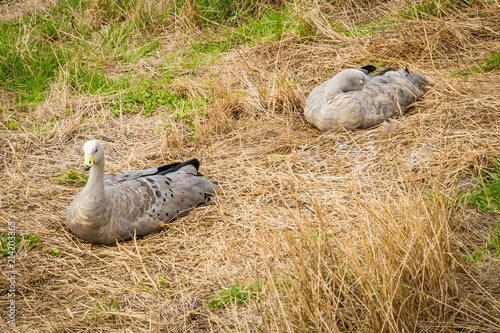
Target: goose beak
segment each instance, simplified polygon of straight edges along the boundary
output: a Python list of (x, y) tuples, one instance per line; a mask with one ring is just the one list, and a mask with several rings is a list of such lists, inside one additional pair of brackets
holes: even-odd
[(84, 165), (84, 169), (85, 171), (89, 171), (91, 167), (92, 167), (94, 163), (94, 159), (92, 154), (85, 154), (84, 159), (85, 160)]

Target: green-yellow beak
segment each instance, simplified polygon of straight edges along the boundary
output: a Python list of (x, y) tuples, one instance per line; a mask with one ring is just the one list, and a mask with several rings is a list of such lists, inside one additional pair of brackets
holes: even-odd
[(87, 171), (93, 166), (94, 162), (94, 158), (92, 154), (85, 154), (84, 157), (84, 170)]

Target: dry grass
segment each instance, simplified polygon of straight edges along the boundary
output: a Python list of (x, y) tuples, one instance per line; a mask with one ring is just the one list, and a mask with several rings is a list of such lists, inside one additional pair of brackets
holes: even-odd
[[(317, 40), (305, 43), (293, 38), (231, 51), (215, 64), (199, 73), (200, 80), (187, 81), (174, 87), (188, 96), (206, 96), (212, 101), (205, 118), (196, 119), (197, 137), (193, 143), (186, 135), (186, 125), (161, 114), (146, 118), (136, 114), (114, 118), (89, 96), (72, 96), (62, 87), (54, 86), (49, 97), (35, 112), (40, 120), (58, 116), (53, 128), (46, 132), (27, 132), (28, 121), (15, 131), (0, 129), (1, 224), (15, 220), (18, 234), (39, 234), (41, 246), (30, 250), (20, 249), (16, 263), (17, 332), (452, 332), (500, 332), (499, 261), (477, 266), (466, 264), (462, 252), (486, 236), (493, 220), (454, 204), (453, 197), (479, 169), (500, 153), (499, 80), (498, 72), (451, 78), (446, 73), (472, 67), (490, 51), (500, 49), (499, 27), (500, 6), (493, 4), (485, 8), (478, 7), (425, 21), (412, 20), (368, 37), (347, 38), (325, 25), (318, 10), (302, 14), (317, 26)], [(101, 140), (107, 150), (107, 172), (146, 167), (196, 156), (202, 160), (202, 173), (219, 185), (215, 201), (170, 224), (161, 232), (115, 246), (92, 246), (75, 238), (65, 225), (65, 209), (79, 188), (56, 183), (50, 178), (82, 165), (81, 146), (88, 138)], [(327, 75), (332, 75), (342, 68), (367, 64), (372, 59), (385, 60), (387, 66), (407, 66), (426, 75), (432, 84), (426, 96), (387, 134), (383, 127), (351, 132), (321, 133), (308, 126), (301, 115), (305, 95)], [(211, 310), (204, 300), (235, 282), (260, 284), (259, 297), (244, 305)], [(350, 25), (377, 14), (352, 1), (343, 1), (343, 16)], [(8, 300), (3, 293), (0, 299), (0, 314), (5, 318)], [(0, 274), (1, 291), (9, 288), (6, 274)], [(382, 11), (389, 4), (365, 1)], [(158, 124), (165, 119), (173, 124), (168, 129)], [(55, 259), (48, 253), (55, 248), (61, 252)], [(166, 34), (164, 49), (173, 48)], [(2, 319), (0, 330), (11, 329)]]

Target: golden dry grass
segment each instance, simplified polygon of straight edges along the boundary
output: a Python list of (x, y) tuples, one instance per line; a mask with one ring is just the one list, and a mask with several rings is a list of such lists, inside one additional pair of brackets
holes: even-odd
[[(96, 98), (71, 95), (63, 85), (54, 85), (47, 100), (33, 112), (39, 120), (58, 117), (52, 129), (46, 132), (28, 132), (29, 120), (14, 131), (0, 129), (1, 224), (15, 220), (18, 234), (39, 234), (40, 247), (19, 250), (16, 264), (17, 326), (13, 328), (4, 322), (8, 299), (0, 297), (0, 331), (33, 332), (446, 332), (500, 332), (499, 261), (476, 265), (466, 264), (463, 252), (487, 237), (493, 219), (453, 203), (457, 190), (471, 187), (470, 179), (500, 153), (499, 80), (498, 72), (450, 78), (450, 71), (473, 67), (491, 51), (500, 49), (500, 5), (477, 6), (442, 18), (408, 21), (367, 37), (344, 37), (326, 24), (322, 17), (332, 8), (325, 6), (302, 14), (316, 24), (318, 35), (313, 43), (290, 38), (231, 51), (218, 62), (196, 74), (201, 79), (186, 81), (170, 87), (187, 95), (208, 97), (211, 102), (205, 117), (196, 120), (197, 137), (193, 143), (186, 135), (186, 125), (168, 115), (111, 117)], [(197, 156), (202, 162), (201, 173), (218, 184), (218, 193), (213, 202), (168, 225), (164, 231), (114, 246), (93, 246), (74, 237), (65, 225), (65, 209), (79, 189), (50, 179), (82, 164), (81, 145), (88, 139), (100, 139), (107, 151), (107, 172), (143, 168)], [(432, 83), (428, 93), (389, 133), (382, 126), (363, 131), (321, 133), (307, 125), (301, 114), (306, 94), (323, 79), (343, 68), (366, 64), (372, 59), (383, 59), (388, 66), (405, 67), (424, 74)], [(261, 284), (259, 295), (247, 304), (212, 310), (204, 300), (236, 281)], [(354, 6), (356, 2), (344, 1), (346, 10), (336, 13), (350, 25), (390, 8), (390, 4), (366, 2), (364, 7)], [(166, 35), (164, 49), (183, 47), (179, 40)], [(8, 289), (7, 274), (0, 274), (1, 291)], [(54, 248), (61, 252), (55, 259), (48, 252)], [(165, 120), (173, 125), (167, 128), (160, 123)]]

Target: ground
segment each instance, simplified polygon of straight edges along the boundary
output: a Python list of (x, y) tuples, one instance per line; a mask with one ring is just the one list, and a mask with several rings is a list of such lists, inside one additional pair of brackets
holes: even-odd
[[(1, 258), (0, 291), (0, 331), (37, 332), (500, 332), (499, 259), (492, 255), (471, 262), (469, 255), (486, 243), (498, 222), (498, 215), (484, 213), (459, 201), (459, 193), (475, 187), (482, 168), (492, 168), (492, 161), (500, 155), (499, 70), (486, 68), (490, 57), (499, 55), (500, 7), (497, 1), (480, 2), (430, 17), (410, 17), (375, 28), (363, 22), (377, 22), (403, 5), (399, 2), (341, 1), (338, 8), (327, 2), (287, 4), (307, 23), (301, 33), (243, 43), (223, 49), (214, 59), (189, 68), (168, 56), (189, 50), (196, 39), (205, 36), (193, 18), (178, 19), (176, 29), (154, 30), (159, 45), (152, 53), (123, 65), (110, 61), (99, 64), (110, 78), (126, 73), (149, 76), (153, 82), (145, 92), (170, 91), (182, 101), (198, 101), (185, 117), (179, 104), (156, 104), (150, 113), (125, 111), (128, 104), (110, 104), (113, 94), (85, 93), (64, 79), (63, 69), (52, 82), (43, 100), (21, 107), (15, 102), (16, 91), (5, 86), (0, 89), (1, 113), (0, 169), (0, 232), (5, 235), (12, 224), (21, 239), (12, 268), (7, 255)], [(73, 170), (77, 180), (84, 176), (82, 144), (96, 138), (106, 147), (106, 172), (146, 168), (196, 157), (202, 162), (200, 172), (218, 186), (214, 200), (169, 224), (160, 232), (111, 246), (91, 245), (72, 235), (65, 223), (66, 208), (84, 183), (68, 179), (68, 170)], [(408, 68), (427, 77), (430, 84), (424, 97), (389, 125), (364, 130), (320, 132), (306, 123), (302, 114), (304, 101), (311, 89), (343, 68), (359, 67), (371, 63), (381, 67)], [(55, 1), (38, 2), (29, 8), (26, 1), (0, 3), (0, 21), (14, 20), (27, 12), (48, 11)], [(11, 301), (12, 283), (15, 289), (15, 326), (7, 323)], [(173, 71), (173, 79), (164, 82), (161, 71)], [(85, 12), (93, 19), (96, 11)]]

